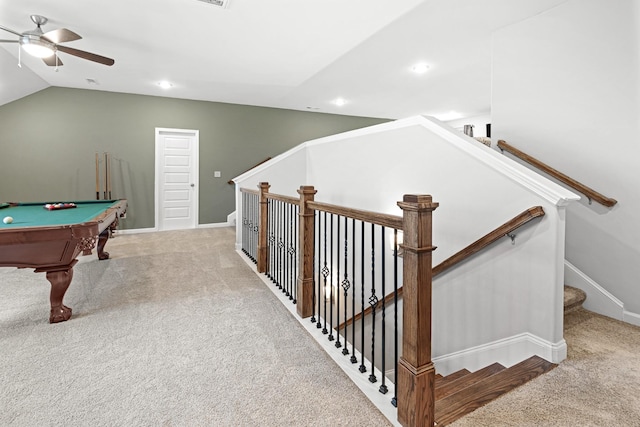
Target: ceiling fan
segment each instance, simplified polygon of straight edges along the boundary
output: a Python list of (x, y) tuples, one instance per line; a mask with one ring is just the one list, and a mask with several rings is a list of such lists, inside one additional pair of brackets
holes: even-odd
[(88, 60), (110, 66), (114, 64), (115, 60), (100, 55), (68, 47), (59, 43), (63, 43), (81, 39), (82, 37), (76, 33), (65, 28), (61, 28), (44, 33), (41, 26), (47, 23), (48, 19), (46, 17), (38, 15), (31, 15), (30, 18), (38, 26), (34, 29), (21, 33), (0, 25), (1, 29), (18, 36), (18, 40), (0, 40), (0, 43), (18, 43), (27, 53), (40, 58), (48, 65), (57, 67), (63, 65), (57, 53), (62, 52)]

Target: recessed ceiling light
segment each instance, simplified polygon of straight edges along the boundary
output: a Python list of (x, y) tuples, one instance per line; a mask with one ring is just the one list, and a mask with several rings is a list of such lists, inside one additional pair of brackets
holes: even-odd
[(424, 63), (418, 63), (414, 65), (411, 68), (412, 71), (417, 74), (422, 74), (428, 71), (430, 67), (429, 66), (428, 64)]
[(173, 86), (170, 82), (166, 81), (162, 81), (158, 83), (159, 86), (164, 89), (168, 89), (172, 87)]
[(337, 106), (343, 106), (348, 102), (344, 99), (342, 98), (338, 98), (333, 101), (333, 103)]

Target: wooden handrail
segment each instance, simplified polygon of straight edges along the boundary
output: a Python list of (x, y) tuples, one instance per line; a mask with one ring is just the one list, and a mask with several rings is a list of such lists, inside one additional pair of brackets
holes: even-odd
[(274, 200), (290, 204), (298, 205), (300, 203), (300, 199), (296, 197), (275, 194), (273, 193), (266, 193), (266, 198), (270, 200)]
[[(272, 157), (267, 157), (267, 158), (263, 160), (246, 170), (240, 174), (238, 176), (243, 174), (266, 162), (270, 160), (271, 158)], [(234, 181), (229, 179), (228, 184), (233, 185), (234, 183)]]
[[(432, 273), (434, 278), (438, 275), (450, 269), (461, 262), (479, 252), (486, 247), (505, 236), (511, 233), (528, 222), (538, 217), (544, 216), (544, 209), (540, 206), (536, 206), (526, 210), (479, 239), (448, 258), (433, 268)], [(363, 311), (357, 314), (345, 322), (338, 326), (338, 330), (345, 327), (367, 315), (373, 310), (369, 307)], [(395, 299), (394, 292), (384, 297), (384, 304), (390, 304)], [(397, 291), (397, 298), (402, 296), (403, 289), (401, 286)]]
[(515, 156), (528, 163), (567, 185), (577, 191), (587, 196), (589, 201), (593, 200), (607, 207), (613, 207), (617, 202), (617, 200), (607, 197), (587, 186), (575, 180), (533, 157), (521, 151), (510, 145), (503, 140), (499, 140), (497, 145), (502, 151), (507, 151)]
[(309, 208), (320, 211), (343, 216), (362, 221), (399, 230), (403, 230), (403, 219), (402, 217), (363, 210), (354, 209), (330, 204), (312, 201), (308, 203)]

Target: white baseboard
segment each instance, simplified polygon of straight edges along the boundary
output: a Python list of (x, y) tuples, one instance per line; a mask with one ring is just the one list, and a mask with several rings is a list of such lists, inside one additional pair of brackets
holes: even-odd
[(635, 313), (625, 310), (624, 303), (609, 292), (576, 267), (566, 260), (564, 263), (565, 284), (583, 290), (587, 296), (583, 304), (584, 308), (593, 312), (638, 326), (640, 326), (640, 314)]
[(619, 320), (623, 320), (624, 304), (618, 299), (580, 270), (565, 259), (564, 265), (565, 285), (575, 287), (584, 291), (587, 296), (583, 305), (585, 309)]
[(442, 356), (436, 357), (433, 360), (437, 372), (445, 376), (464, 368), (473, 372), (496, 362), (506, 367), (510, 367), (535, 355), (554, 363), (559, 363), (567, 357), (567, 346), (564, 339), (556, 343), (552, 343), (529, 333), (525, 333)]
[(222, 222), (224, 223), (219, 223), (201, 224), (197, 225), (197, 228), (218, 228), (231, 227), (235, 225), (228, 222)]
[(623, 310), (623, 317), (622, 319), (624, 322), (632, 324), (636, 326), (640, 326), (640, 314), (635, 313), (631, 312), (625, 310), (624, 312)]
[[(156, 227), (151, 228), (131, 229), (116, 229), (115, 232), (116, 235), (121, 234), (119, 235), (128, 234), (135, 234), (157, 232), (161, 231)], [(227, 222), (219, 223), (201, 224), (197, 225), (196, 228), (219, 228), (230, 227), (234, 225)]]
[(236, 211), (234, 211), (228, 215), (227, 218), (227, 222), (233, 226), (237, 225), (236, 224)]
[(142, 229), (116, 229), (114, 232), (115, 235), (134, 234), (147, 233), (156, 232), (159, 230), (156, 228), (144, 228)]

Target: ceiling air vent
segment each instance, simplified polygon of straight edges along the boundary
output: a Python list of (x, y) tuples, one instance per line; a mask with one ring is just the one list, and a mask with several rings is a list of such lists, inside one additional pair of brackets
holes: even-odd
[(220, 7), (225, 9), (229, 7), (230, 1), (231, 0), (198, 0), (209, 4), (210, 4), (214, 6)]

